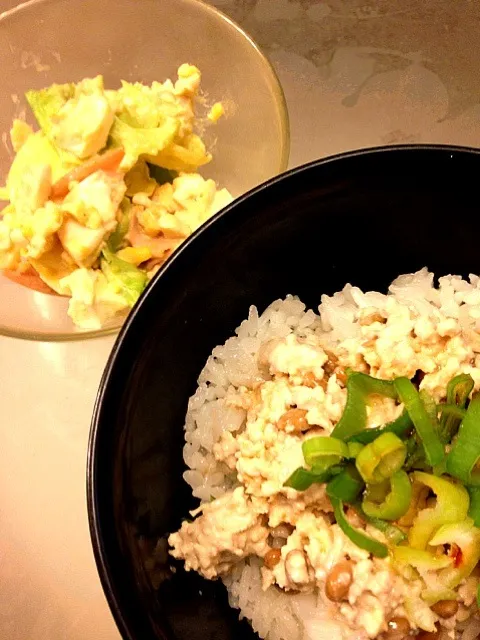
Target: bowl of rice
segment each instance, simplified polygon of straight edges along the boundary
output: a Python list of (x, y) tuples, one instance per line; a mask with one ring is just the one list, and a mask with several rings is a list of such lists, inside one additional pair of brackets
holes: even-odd
[(121, 330), (103, 376), (93, 416), (89, 448), (87, 488), (91, 534), (99, 572), (110, 607), (123, 637), (129, 640), (187, 639), (350, 640), (473, 640), (480, 635), (479, 597), (480, 571), (480, 292), (476, 174), (480, 166), (480, 151), (466, 148), (410, 145), (357, 151), (314, 162), (276, 177), (232, 203), (194, 234), (158, 272)]

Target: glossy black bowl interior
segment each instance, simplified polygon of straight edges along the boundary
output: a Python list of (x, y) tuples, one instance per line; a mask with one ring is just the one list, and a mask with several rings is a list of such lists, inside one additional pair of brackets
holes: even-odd
[(115, 345), (102, 382), (93, 419), (88, 463), (88, 496), (92, 538), (101, 578), (111, 607), (123, 636), (131, 640), (175, 639), (180, 640), (244, 640), (256, 637), (245, 622), (239, 623), (236, 613), (229, 609), (224, 587), (183, 571), (180, 564), (168, 561), (165, 540), (196, 503), (182, 477), (183, 422), (189, 396), (194, 392), (197, 377), (212, 348), (229, 337), (254, 303), (261, 311), (273, 300), (292, 292), (316, 309), (321, 293), (334, 293), (349, 281), (367, 290), (383, 290), (395, 276), (427, 266), (438, 275), (480, 273), (479, 239), (480, 235), (479, 196), (480, 152), (446, 147), (399, 147), (348, 154), (296, 169), (251, 192), (221, 213), (185, 245), (155, 279), (128, 320)]

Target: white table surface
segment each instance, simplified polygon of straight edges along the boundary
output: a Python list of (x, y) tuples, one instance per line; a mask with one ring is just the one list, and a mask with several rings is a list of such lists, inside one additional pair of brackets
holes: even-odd
[[(418, 0), (373, 1), (349, 0), (216, 0), (218, 6), (244, 24), (267, 50), (283, 83), (291, 115), (292, 141), (291, 165), (352, 148), (408, 141), (459, 143), (480, 147), (480, 6), (477, 0), (437, 0), (434, 4)], [(95, 568), (88, 530), (85, 495), (85, 460), (90, 418), (97, 386), (114, 338), (67, 344), (30, 343), (0, 337), (0, 638), (7, 640), (119, 640), (119, 636), (108, 609)], [(0, 0), (0, 11), (14, 4), (11, 0)], [(423, 6), (435, 6), (435, 15)]]

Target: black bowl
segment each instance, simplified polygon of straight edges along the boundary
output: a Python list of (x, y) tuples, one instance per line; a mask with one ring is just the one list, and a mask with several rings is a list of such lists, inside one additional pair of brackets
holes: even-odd
[(237, 613), (229, 608), (222, 584), (206, 581), (167, 559), (166, 535), (176, 529), (195, 503), (182, 477), (183, 424), (189, 396), (194, 392), (198, 375), (212, 349), (230, 336), (254, 303), (262, 311), (270, 302), (291, 292), (316, 308), (322, 293), (332, 294), (349, 281), (367, 290), (383, 290), (395, 276), (427, 266), (438, 275), (480, 273), (479, 251), (480, 223), (477, 180), (480, 175), (480, 152), (463, 148), (406, 146), (354, 152), (309, 164), (273, 179), (231, 204), (187, 241), (156, 277), (128, 319), (116, 343), (103, 376), (93, 418), (88, 458), (88, 501), (91, 533), (100, 576), (112, 611), (125, 639), (230, 640), (256, 638), (246, 622), (238, 622)]

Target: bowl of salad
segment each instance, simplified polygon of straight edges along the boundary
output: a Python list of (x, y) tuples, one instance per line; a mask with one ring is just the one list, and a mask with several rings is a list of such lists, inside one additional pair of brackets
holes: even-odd
[(0, 334), (36, 340), (71, 340), (116, 332), (156, 272), (192, 233), (233, 199), (286, 168), (289, 147), (288, 120), (283, 93), (273, 68), (247, 34), (217, 10), (197, 0), (38, 0), (6, 12), (0, 16), (0, 54), (4, 63), (4, 89), (0, 101), (2, 120), (0, 163)]

